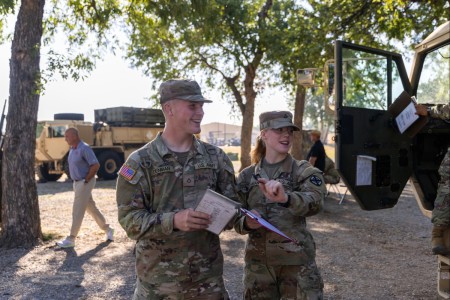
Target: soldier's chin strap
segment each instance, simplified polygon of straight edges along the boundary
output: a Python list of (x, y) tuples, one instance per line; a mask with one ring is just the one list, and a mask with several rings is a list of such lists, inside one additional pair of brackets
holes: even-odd
[[(148, 153), (145, 149), (140, 149), (138, 152), (141, 159), (141, 160), (140, 164), (144, 172), (145, 177), (148, 185), (150, 198), (153, 198), (153, 193), (149, 170), (151, 166), (151, 162), (150, 157)], [(148, 212), (152, 213), (153, 212), (152, 205), (152, 201), (146, 197), (145, 192), (146, 191), (143, 191), (144, 199), (144, 205)]]

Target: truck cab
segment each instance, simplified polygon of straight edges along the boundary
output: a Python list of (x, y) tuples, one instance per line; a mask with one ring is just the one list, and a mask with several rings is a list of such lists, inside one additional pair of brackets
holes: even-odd
[(52, 120), (50, 121), (40, 121), (37, 123), (36, 136), (36, 148), (35, 152), (36, 168), (36, 173), (41, 181), (56, 181), (65, 173), (69, 176), (69, 172), (67, 162), (67, 155), (69, 151), (69, 146), (65, 140), (64, 132), (70, 127), (78, 128), (81, 139), (91, 145), (93, 142), (93, 138), (92, 123), (78, 120)]
[[(412, 187), (419, 207), (426, 216), (431, 217), (439, 179), (438, 168), (450, 144), (450, 121), (415, 116), (414, 102), (430, 106), (450, 103), (450, 21), (439, 27), (415, 48), (415, 53), (409, 74), (407, 73), (402, 56), (396, 53), (340, 41), (335, 42), (334, 73), (334, 107), (326, 107), (334, 110), (335, 118), (336, 166), (345, 184), (362, 209), (367, 210), (385, 209), (395, 206), (408, 181)], [(438, 292), (441, 297), (449, 300), (449, 257), (438, 256), (439, 269), (438, 278), (446, 278), (438, 281)], [(446, 233), (448, 247), (450, 233)]]
[(125, 107), (113, 107), (95, 110), (95, 122), (85, 122), (83, 114), (71, 113), (65, 113), (55, 114), (53, 121), (41, 121), (37, 123), (35, 157), (36, 173), (40, 182), (55, 181), (62, 177), (64, 173), (70, 178), (68, 163), (69, 146), (65, 140), (64, 133), (70, 127), (76, 128), (81, 139), (91, 147), (99, 161), (100, 167), (97, 173), (98, 177), (105, 180), (115, 179), (120, 168), (129, 155), (153, 139), (164, 126), (165, 120), (163, 113), (160, 109)]

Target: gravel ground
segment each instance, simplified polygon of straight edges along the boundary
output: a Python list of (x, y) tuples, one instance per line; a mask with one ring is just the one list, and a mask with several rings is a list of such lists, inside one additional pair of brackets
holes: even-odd
[[(324, 211), (307, 220), (317, 245), (317, 262), (325, 282), (325, 299), (437, 299), (436, 287), (437, 265), (436, 258), (430, 254), (430, 240), (431, 224), (429, 219), (422, 215), (414, 199), (411, 189), (407, 186), (396, 208), (370, 212), (361, 210), (351, 196), (347, 195), (343, 203), (339, 205), (338, 195), (333, 193), (327, 198)], [(90, 216), (86, 215), (74, 249), (65, 250), (55, 247), (55, 241), (67, 235), (71, 221), (72, 191), (71, 183), (61, 182), (38, 184), (39, 200), (43, 233), (53, 238), (32, 250), (18, 249), (10, 250), (0, 249), (0, 299), (130, 299), (134, 289), (135, 273), (134, 269), (133, 242), (127, 238), (117, 221), (114, 181), (99, 181), (94, 191), (94, 199), (116, 231), (114, 242), (105, 242), (105, 236)], [(245, 238), (232, 231), (221, 233), (222, 246), (225, 256), (225, 280), (232, 299), (239, 299), (242, 291), (242, 261)]]

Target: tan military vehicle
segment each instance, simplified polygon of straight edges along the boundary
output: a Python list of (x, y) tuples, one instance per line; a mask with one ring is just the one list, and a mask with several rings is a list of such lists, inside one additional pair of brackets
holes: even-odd
[(117, 178), (117, 172), (130, 153), (144, 145), (154, 138), (159, 131), (164, 127), (165, 120), (161, 110), (126, 107), (114, 107), (103, 109), (95, 110), (95, 123), (85, 122), (83, 114), (55, 114), (53, 121), (38, 121), (36, 136), (36, 150), (35, 154), (36, 172), (41, 182), (58, 180), (65, 172), (69, 177), (69, 170), (67, 160), (69, 149), (64, 137), (65, 130), (70, 127), (78, 128), (81, 139), (91, 146), (98, 159), (100, 166), (97, 177), (107, 180)]
[[(364, 210), (386, 209), (395, 206), (404, 188), (409, 180), (418, 204), (424, 215), (431, 217), (439, 179), (438, 168), (450, 144), (450, 121), (420, 117), (416, 120), (414, 101), (429, 106), (450, 103), (450, 21), (440, 26), (416, 47), (409, 75), (406, 70), (402, 55), (395, 53), (340, 41), (335, 42), (335, 56), (324, 68), (324, 92), (333, 96), (325, 95), (325, 111), (333, 113), (335, 119), (336, 165), (342, 179), (354, 198)], [(450, 256), (438, 255), (438, 297), (450, 300)], [(316, 69), (297, 70), (299, 84), (313, 87)], [(450, 245), (450, 234), (449, 229), (446, 234), (446, 245)], [(331, 87), (327, 86), (329, 82), (335, 82)]]

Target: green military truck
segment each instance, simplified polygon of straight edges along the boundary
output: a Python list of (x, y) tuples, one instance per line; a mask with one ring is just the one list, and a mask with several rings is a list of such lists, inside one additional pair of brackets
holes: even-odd
[(105, 180), (115, 179), (119, 169), (130, 153), (141, 147), (153, 139), (164, 126), (165, 122), (164, 116), (161, 110), (157, 109), (126, 107), (114, 107), (95, 110), (95, 122), (85, 122), (83, 114), (67, 113), (55, 114), (53, 121), (42, 121), (38, 122), (36, 134), (36, 144), (35, 161), (36, 173), (40, 182), (55, 181), (61, 178), (64, 173), (70, 177), (67, 159), (69, 151), (69, 147), (64, 138), (65, 130), (71, 127), (77, 128), (81, 139), (91, 146), (98, 159), (100, 166), (97, 176)]
[[(325, 95), (325, 111), (334, 113), (335, 127), (336, 166), (345, 184), (362, 209), (367, 210), (385, 209), (395, 206), (408, 180), (412, 187), (418, 204), (424, 215), (431, 217), (439, 179), (438, 168), (450, 144), (450, 125), (448, 121), (423, 117), (413, 120), (416, 116), (413, 101), (429, 106), (450, 103), (450, 21), (440, 26), (416, 47), (409, 77), (401, 55), (395, 53), (340, 41), (335, 42), (335, 56), (333, 60), (328, 61), (324, 69), (324, 82), (324, 91), (332, 96)], [(450, 257), (438, 255), (438, 297), (450, 300)], [(314, 69), (297, 70), (299, 84), (311, 87), (314, 83)], [(446, 246), (450, 246), (450, 230), (446, 234)], [(328, 88), (328, 82), (333, 82), (335, 86)], [(413, 121), (410, 126), (408, 121)]]

